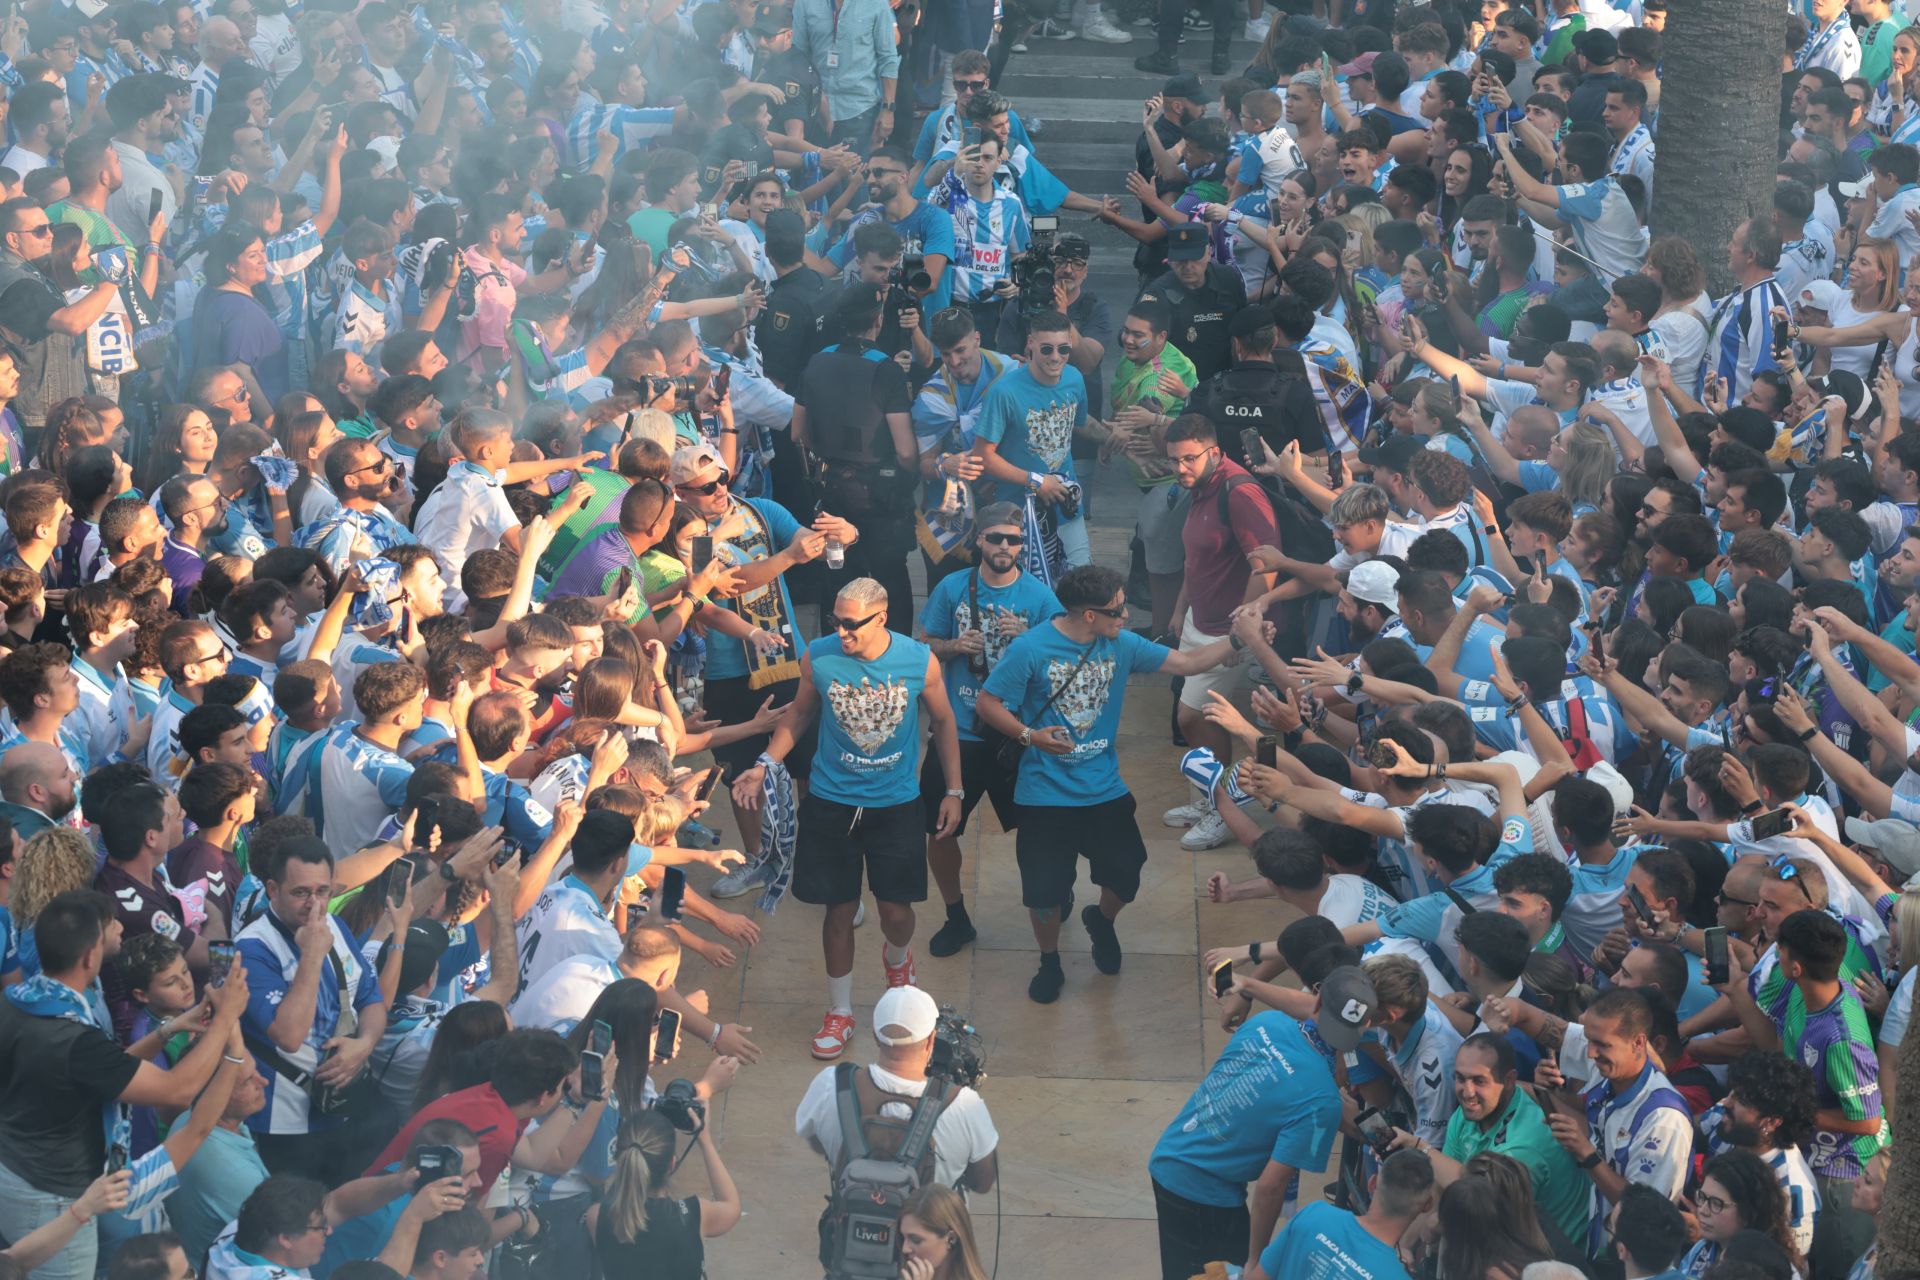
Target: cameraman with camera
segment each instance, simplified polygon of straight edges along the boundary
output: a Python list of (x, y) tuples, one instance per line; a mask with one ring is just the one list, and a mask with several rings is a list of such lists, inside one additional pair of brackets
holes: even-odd
[[(877, 1062), (865, 1067), (846, 1062), (825, 1068), (812, 1080), (796, 1111), (794, 1132), (825, 1158), (836, 1177), (844, 1170), (847, 1141), (840, 1114), (839, 1092), (843, 1085), (852, 1089), (861, 1127), (878, 1156), (885, 1147), (871, 1140), (906, 1123), (929, 1086), (929, 1070), (941, 1040), (941, 1015), (933, 997), (915, 986), (889, 988), (874, 1006), (873, 1034), (879, 1047)], [(932, 1182), (981, 1193), (992, 1189), (997, 1179), (997, 1133), (982, 1097), (963, 1080), (977, 1075), (977, 1062), (949, 1046), (943, 1058), (955, 1062), (950, 1091), (932, 1127)], [(832, 1200), (822, 1222), (822, 1264), (833, 1270), (832, 1254), (845, 1242), (836, 1239), (840, 1205)]]
[(822, 312), (828, 317), (824, 333), (830, 340), (847, 332), (835, 327), (832, 314), (847, 296), (862, 291), (884, 290), (881, 326), (873, 344), (886, 355), (897, 359), (909, 353), (911, 364), (903, 367), (931, 367), (937, 356), (920, 323), (920, 302), (907, 290), (903, 262), (906, 244), (900, 233), (889, 223), (874, 221), (855, 228), (852, 238), (852, 268), (839, 295), (828, 300)]

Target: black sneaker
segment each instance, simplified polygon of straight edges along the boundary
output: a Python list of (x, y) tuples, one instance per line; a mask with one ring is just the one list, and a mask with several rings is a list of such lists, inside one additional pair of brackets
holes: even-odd
[(1179, 73), (1180, 67), (1177, 59), (1172, 53), (1157, 51), (1135, 58), (1134, 64), (1137, 70), (1151, 74), (1163, 76), (1171, 76)]
[(1048, 1004), (1057, 1000), (1064, 984), (1064, 973), (1058, 953), (1042, 953), (1038, 970), (1030, 981), (1028, 993), (1031, 1000), (1037, 1003)]
[(951, 914), (941, 928), (929, 939), (928, 950), (932, 956), (941, 958), (950, 957), (977, 939), (977, 931), (966, 912)]
[(1213, 75), (1224, 75), (1229, 73), (1231, 69), (1231, 53), (1223, 50), (1212, 54), (1210, 68)]
[(1090, 904), (1081, 912), (1081, 919), (1091, 941), (1092, 957), (1097, 968), (1104, 974), (1113, 975), (1120, 972), (1122, 961), (1122, 953), (1113, 922), (1106, 917), (1097, 904)]

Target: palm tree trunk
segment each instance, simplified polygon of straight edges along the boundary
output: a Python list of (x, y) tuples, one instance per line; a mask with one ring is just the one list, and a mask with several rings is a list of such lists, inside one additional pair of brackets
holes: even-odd
[(1897, 1062), (1898, 1086), (1892, 1120), (1892, 1145), (1887, 1181), (1877, 1225), (1880, 1250), (1875, 1263), (1876, 1275), (1891, 1276), (1920, 1266), (1920, 1093), (1908, 1094), (1907, 1089), (1920, 1090), (1920, 1046), (1902, 1042)]
[(1724, 254), (1739, 223), (1750, 216), (1770, 216), (1778, 151), (1778, 125), (1785, 15), (1772, 7), (1743, 0), (1690, 0), (1670, 7), (1663, 45), (1652, 226), (1655, 235), (1677, 235), (1691, 242), (1706, 269), (1710, 292), (1719, 296), (1734, 287)]

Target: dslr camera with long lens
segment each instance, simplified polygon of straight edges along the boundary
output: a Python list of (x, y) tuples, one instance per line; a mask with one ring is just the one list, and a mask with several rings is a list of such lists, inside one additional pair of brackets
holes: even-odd
[(1056, 251), (1059, 228), (1058, 216), (1051, 215), (1037, 215), (1032, 218), (1032, 237), (1027, 250), (1009, 261), (1010, 277), (1017, 287), (1019, 308), (1022, 314), (1030, 315), (1055, 307), (1054, 292), (1058, 259)]

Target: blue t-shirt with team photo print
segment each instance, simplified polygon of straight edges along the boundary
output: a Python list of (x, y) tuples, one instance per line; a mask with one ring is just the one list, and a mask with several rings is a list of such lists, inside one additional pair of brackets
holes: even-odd
[[(1075, 478), (1071, 451), (1074, 432), (1088, 420), (1088, 399), (1084, 377), (1069, 364), (1056, 385), (1046, 386), (1036, 380), (1029, 365), (1023, 365), (999, 377), (988, 390), (974, 437), (995, 444), (1001, 458), (1025, 471)], [(1002, 482), (997, 491), (998, 500), (1021, 502), (1026, 492), (1026, 484)]]
[[(1017, 637), (988, 678), (983, 691), (998, 697), (1012, 714), (1030, 727), (1065, 726), (1074, 745), (1070, 753), (1058, 756), (1031, 747), (1024, 753), (1015, 798), (1022, 805), (1082, 807), (1115, 799), (1128, 792), (1118, 769), (1117, 735), (1127, 681), (1132, 673), (1158, 673), (1172, 651), (1123, 628), (1114, 639), (1096, 638), (1090, 647), (1076, 644), (1050, 622)], [(1058, 691), (1043, 715), (1039, 709)]]

